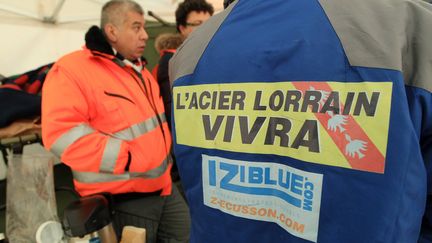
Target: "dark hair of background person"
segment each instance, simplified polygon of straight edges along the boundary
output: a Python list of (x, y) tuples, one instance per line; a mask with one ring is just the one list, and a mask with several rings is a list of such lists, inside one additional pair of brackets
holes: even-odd
[(213, 15), (214, 11), (214, 9), (212, 5), (208, 3), (204, 0), (185, 0), (185, 1), (179, 4), (177, 9), (175, 13), (176, 19), (176, 23), (177, 31), (179, 31), (179, 25), (186, 26), (187, 22), (186, 24), (187, 18), (189, 13), (193, 11), (200, 12), (207, 12), (211, 14), (209, 15)]
[(224, 4), (224, 9), (226, 9), (229, 5), (235, 1), (236, 0), (224, 0), (223, 6)]

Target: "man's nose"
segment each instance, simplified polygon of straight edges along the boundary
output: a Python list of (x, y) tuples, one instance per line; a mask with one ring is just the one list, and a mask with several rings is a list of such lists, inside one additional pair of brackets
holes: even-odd
[(143, 28), (140, 34), (140, 39), (147, 41), (149, 37), (148, 34), (144, 28)]

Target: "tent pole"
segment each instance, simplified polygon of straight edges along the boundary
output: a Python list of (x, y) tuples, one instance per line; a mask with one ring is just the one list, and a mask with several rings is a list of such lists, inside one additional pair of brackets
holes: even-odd
[(32, 13), (24, 11), (20, 9), (14, 8), (10, 6), (8, 6), (4, 4), (0, 4), (0, 10), (3, 10), (12, 13), (17, 14), (22, 16), (27, 17), (38, 20), (42, 20), (41, 17)]
[(66, 0), (61, 0), (56, 6), (51, 16), (50, 17), (46, 17), (42, 20), (46, 23), (56, 23), (57, 21), (58, 15), (60, 11)]
[(174, 24), (169, 23), (164, 20), (153, 12), (151, 11), (149, 11), (147, 12), (149, 16), (153, 17), (155, 19), (164, 26), (174, 26)]

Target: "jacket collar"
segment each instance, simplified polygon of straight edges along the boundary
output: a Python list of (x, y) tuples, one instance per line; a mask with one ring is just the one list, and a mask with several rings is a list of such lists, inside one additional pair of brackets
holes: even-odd
[(85, 36), (86, 47), (93, 52), (96, 52), (114, 57), (114, 53), (112, 48), (111, 46), (106, 39), (100, 28), (96, 26), (92, 26), (87, 32)]

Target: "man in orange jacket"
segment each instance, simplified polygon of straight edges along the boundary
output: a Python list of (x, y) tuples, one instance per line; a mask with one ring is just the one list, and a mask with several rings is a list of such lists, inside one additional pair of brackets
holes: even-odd
[(86, 44), (83, 49), (64, 56), (55, 64), (48, 75), (43, 88), (42, 100), (42, 128), (43, 140), (46, 148), (58, 155), (64, 163), (71, 167), (74, 179), (75, 188), (81, 196), (104, 192), (113, 194), (116, 212), (114, 222), (118, 234), (126, 224), (147, 228), (147, 242), (187, 242), (189, 237), (189, 212), (186, 204), (171, 181), (171, 138), (158, 85), (149, 72), (143, 65), (142, 56), (148, 36), (145, 30), (145, 22), (142, 7), (131, 0), (113, 0), (103, 5), (100, 28), (92, 26), (85, 36)]

